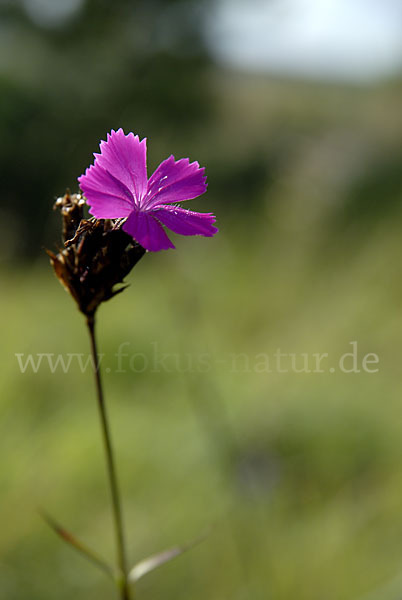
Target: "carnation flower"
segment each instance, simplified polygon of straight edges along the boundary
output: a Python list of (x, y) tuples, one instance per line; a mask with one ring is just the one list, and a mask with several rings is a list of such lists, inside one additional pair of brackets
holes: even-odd
[(146, 156), (146, 139), (140, 140), (138, 136), (131, 133), (125, 135), (123, 129), (107, 134), (107, 141), (100, 142), (100, 154), (94, 154), (95, 162), (78, 179), (82, 191), (90, 208), (89, 212), (98, 219), (125, 219), (121, 228), (148, 251), (157, 251), (174, 247), (163, 226), (180, 235), (193, 235), (212, 236), (219, 230), (213, 225), (215, 218), (212, 213), (199, 213), (181, 208), (175, 203), (196, 198), (206, 191), (207, 186), (204, 174), (205, 169), (200, 167), (198, 162), (190, 162), (188, 158), (177, 160), (172, 155), (162, 162), (149, 179), (147, 175)]

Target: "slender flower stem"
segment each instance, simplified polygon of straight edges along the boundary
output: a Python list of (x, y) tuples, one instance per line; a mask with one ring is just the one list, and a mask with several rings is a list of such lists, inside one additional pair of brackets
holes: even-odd
[(87, 316), (87, 323), (91, 345), (91, 349), (94, 365), (95, 381), (98, 405), (101, 422), (102, 436), (105, 450), (112, 505), (116, 543), (117, 556), (119, 571), (118, 585), (119, 585), (121, 600), (130, 600), (130, 593), (127, 576), (127, 564), (125, 547), (123, 529), (122, 512), (113, 453), (110, 433), (102, 385), (95, 332), (95, 316)]

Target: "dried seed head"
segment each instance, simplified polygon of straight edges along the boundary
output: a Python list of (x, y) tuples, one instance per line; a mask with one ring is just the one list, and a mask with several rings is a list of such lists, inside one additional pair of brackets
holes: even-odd
[(48, 250), (48, 254), (56, 275), (64, 287), (75, 299), (81, 312), (87, 316), (93, 316), (100, 303), (109, 299), (123, 290), (126, 286), (114, 289), (116, 285), (121, 284), (130, 271), (145, 253), (145, 249), (136, 242), (121, 229), (122, 220), (98, 220), (94, 218), (83, 219), (83, 211), (85, 201), (80, 194), (73, 194), (67, 193), (57, 200), (54, 207), (61, 210), (63, 222), (63, 230), (62, 239), (64, 246), (57, 255)]

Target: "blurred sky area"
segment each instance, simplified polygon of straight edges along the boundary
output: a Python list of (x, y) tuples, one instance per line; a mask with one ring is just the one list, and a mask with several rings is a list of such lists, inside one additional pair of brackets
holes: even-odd
[(281, 72), (309, 77), (365, 80), (388, 75), (399, 69), (402, 63), (402, 1), (395, 0), (250, 0), (246, 3), (239, 0), (219, 0), (209, 20), (209, 39), (217, 57), (226, 64), (253, 70)]
[[(249, 70), (273, 72), (315, 78), (363, 81), (391, 75), (402, 66), (402, 2), (398, 0), (293, 0), (250, 0), (246, 3), (240, 0), (216, 0), (209, 7), (206, 19), (206, 31), (210, 46), (217, 61), (230, 66)], [(83, 0), (23, 0), (25, 8), (32, 20), (41, 26), (56, 27), (76, 16), (84, 4)]]

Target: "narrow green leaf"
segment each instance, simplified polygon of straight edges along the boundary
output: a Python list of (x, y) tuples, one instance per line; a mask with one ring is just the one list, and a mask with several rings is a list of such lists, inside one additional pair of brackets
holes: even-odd
[(208, 534), (204, 534), (195, 540), (183, 546), (175, 546), (156, 554), (152, 555), (137, 563), (130, 571), (128, 577), (129, 581), (133, 583), (137, 581), (145, 575), (178, 556), (184, 553), (200, 543), (206, 538)]
[(100, 568), (104, 572), (114, 580), (115, 578), (115, 571), (108, 563), (95, 552), (82, 543), (74, 536), (57, 522), (43, 510), (39, 510), (40, 514), (45, 521), (62, 540), (66, 542), (83, 555), (91, 562)]

